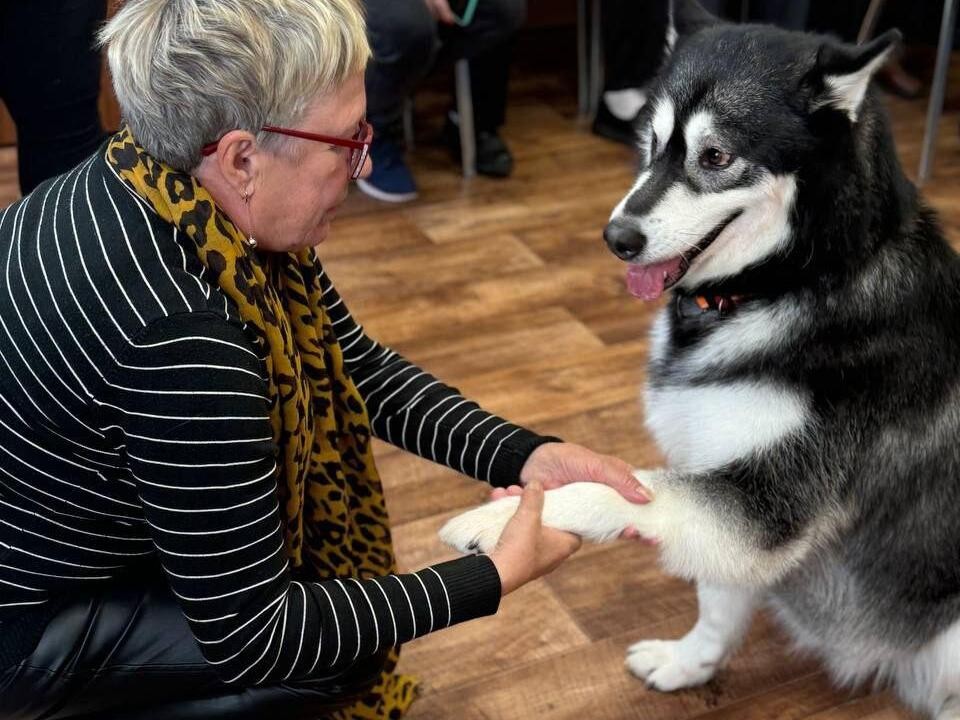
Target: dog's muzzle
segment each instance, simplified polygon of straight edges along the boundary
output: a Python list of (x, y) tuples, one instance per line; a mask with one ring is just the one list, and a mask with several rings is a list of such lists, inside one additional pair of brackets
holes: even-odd
[(605, 227), (603, 237), (609, 249), (622, 260), (629, 261), (635, 258), (644, 250), (647, 243), (647, 237), (637, 229), (612, 219)]

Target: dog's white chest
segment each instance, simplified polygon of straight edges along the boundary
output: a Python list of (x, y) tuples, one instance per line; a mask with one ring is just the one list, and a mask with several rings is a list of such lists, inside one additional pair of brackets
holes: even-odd
[(720, 467), (734, 460), (765, 449), (802, 428), (809, 419), (809, 401), (797, 393), (769, 383), (739, 382), (712, 385), (680, 386), (646, 390), (646, 423), (672, 467), (690, 471), (703, 471)]
[(801, 429), (811, 420), (809, 396), (779, 384), (754, 380), (710, 382), (711, 375), (725, 366), (779, 345), (796, 321), (797, 313), (792, 307), (785, 306), (740, 313), (702, 341), (698, 347), (678, 357), (670, 357), (670, 323), (667, 309), (662, 310), (651, 331), (651, 363), (660, 368), (658, 388), (647, 387), (645, 394), (646, 424), (672, 466), (678, 469), (701, 471), (713, 469), (763, 450)]

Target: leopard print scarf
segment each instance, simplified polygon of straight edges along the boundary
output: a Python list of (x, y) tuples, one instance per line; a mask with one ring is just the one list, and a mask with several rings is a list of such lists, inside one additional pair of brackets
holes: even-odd
[[(257, 254), (197, 180), (156, 160), (137, 144), (128, 127), (122, 130), (109, 141), (105, 158), (125, 182), (163, 218), (178, 227), (189, 239), (183, 249), (194, 253), (255, 334), (255, 343), (268, 371), (270, 411), (274, 440), (280, 449), (278, 495), (285, 517), (285, 548), (293, 568), (310, 579), (345, 577), (368, 578), (396, 572), (387, 512), (371, 446), (371, 427), (363, 401), (344, 366), (342, 352), (325, 310), (319, 280), (321, 269), (312, 247), (295, 253)], [(378, 686), (355, 706), (335, 713), (332, 718), (400, 718), (416, 696), (415, 679), (392, 673), (399, 651), (393, 650)]]

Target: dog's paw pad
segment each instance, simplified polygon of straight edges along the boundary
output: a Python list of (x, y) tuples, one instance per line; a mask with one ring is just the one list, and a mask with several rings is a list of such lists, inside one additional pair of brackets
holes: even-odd
[(473, 554), (481, 551), (481, 543), (476, 534), (476, 528), (472, 527), (470, 523), (464, 520), (465, 515), (461, 515), (450, 520), (442, 527), (439, 533), (440, 539), (446, 544), (458, 551), (465, 554)]
[(505, 498), (463, 513), (451, 519), (440, 529), (439, 536), (443, 542), (462, 553), (468, 554), (480, 552), (487, 553), (493, 551), (506, 524), (514, 512), (516, 503), (504, 502), (511, 498)]
[(670, 692), (678, 689), (696, 686), (707, 681), (714, 675), (716, 664), (687, 663), (681, 656), (679, 649), (679, 641), (668, 641), (650, 640), (636, 643), (627, 650), (626, 665), (630, 672), (645, 682), (649, 688), (663, 692)]

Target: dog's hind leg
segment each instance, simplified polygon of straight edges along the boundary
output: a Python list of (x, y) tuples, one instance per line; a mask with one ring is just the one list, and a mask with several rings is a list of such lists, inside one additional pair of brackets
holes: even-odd
[(698, 583), (699, 618), (694, 628), (678, 641), (651, 640), (638, 642), (628, 649), (626, 665), (632, 673), (646, 682), (649, 687), (666, 692), (702, 684), (710, 680), (716, 671), (736, 648), (749, 626), (758, 597), (758, 591), (745, 588)]

